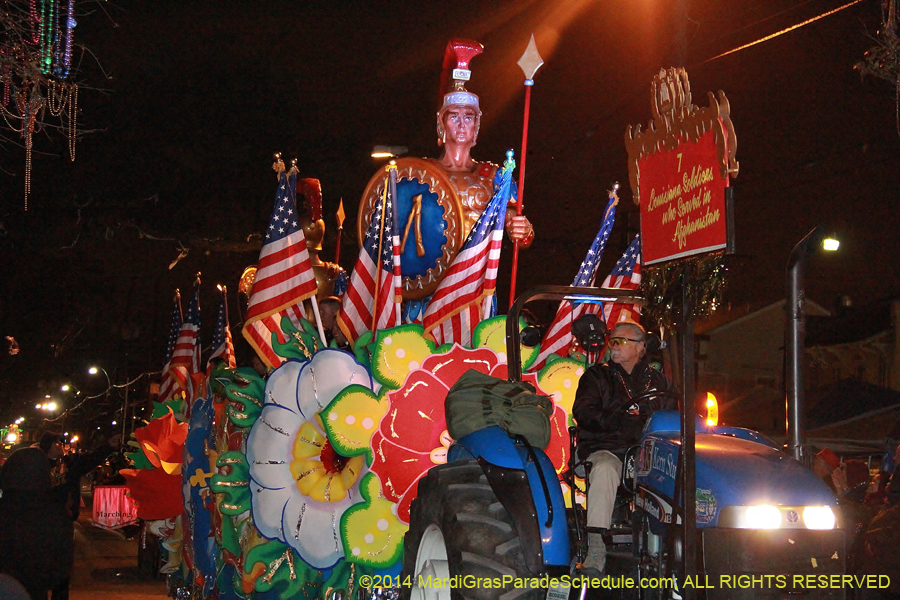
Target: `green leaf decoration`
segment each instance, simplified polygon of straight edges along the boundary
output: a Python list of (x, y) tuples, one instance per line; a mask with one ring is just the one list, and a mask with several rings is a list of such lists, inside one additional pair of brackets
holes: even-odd
[(226, 411), (232, 422), (240, 427), (249, 428), (256, 420), (261, 412), (264, 401), (265, 380), (251, 367), (242, 367), (235, 370), (225, 369), (221, 374), (217, 384), (224, 386), (224, 395), (230, 401)]
[(405, 325), (393, 328), (377, 331), (371, 369), (373, 376), (383, 385), (391, 389), (399, 389), (404, 383), (409, 372), (419, 368), (425, 358), (434, 353), (435, 344), (424, 337), (424, 329), (418, 325)]
[[(506, 342), (506, 315), (500, 315), (480, 322), (476, 327), (473, 333), (473, 348), (488, 348), (497, 353), (500, 358), (501, 362), (508, 362)], [(520, 353), (522, 364), (522, 372), (526, 371), (536, 360), (540, 351), (540, 346), (529, 347), (520, 344)], [(519, 332), (528, 325), (520, 317), (519, 322)]]
[(151, 420), (163, 417), (171, 410), (174, 415), (184, 414), (184, 402), (183, 398), (175, 398), (163, 403), (153, 402), (153, 410), (150, 419)]
[(284, 344), (280, 342), (276, 333), (272, 332), (272, 346), (275, 353), (286, 359), (308, 360), (319, 349), (321, 344), (316, 326), (305, 319), (300, 319), (301, 329), (297, 329), (288, 317), (282, 317), (280, 326), (286, 340)]
[(219, 402), (224, 401), (226, 393), (225, 384), (229, 381), (233, 381), (235, 369), (229, 368), (226, 362), (217, 360), (212, 369), (208, 382), (210, 391), (213, 395), (215, 402)]
[(339, 589), (345, 591), (343, 598), (351, 599), (356, 598), (356, 594), (360, 586), (359, 579), (366, 575), (370, 576), (374, 574), (374, 570), (365, 566), (346, 561), (341, 561), (333, 567), (329, 576), (322, 584), (320, 590), (319, 598), (330, 598), (333, 592)]
[(372, 460), (370, 441), (382, 418), (390, 408), (390, 403), (383, 393), (380, 397), (365, 386), (352, 383), (343, 390), (319, 413), (321, 422), (332, 445), (339, 454), (348, 457), (366, 454), (368, 463)]
[(249, 466), (243, 453), (239, 451), (229, 451), (220, 455), (216, 462), (217, 468), (230, 467), (228, 474), (215, 473), (210, 480), (210, 488), (215, 493), (224, 495), (224, 499), (220, 506), (221, 513), (225, 515), (237, 516), (251, 508), (251, 496), (249, 486)]
[(155, 468), (147, 458), (143, 451), (139, 451), (133, 452), (129, 452), (125, 453), (126, 458), (132, 463), (134, 469), (151, 469)]
[(367, 331), (360, 335), (357, 339), (353, 346), (353, 352), (358, 362), (371, 370), (371, 359), (374, 352), (374, 337), (371, 331)]
[(381, 491), (381, 482), (375, 473), (370, 472), (363, 479), (360, 486), (360, 491), (364, 501), (351, 507), (342, 515), (340, 529), (345, 555), (348, 561), (375, 568), (388, 568), (402, 558), (404, 536), (408, 527), (399, 520), (395, 514), (395, 504), (384, 497)]
[(255, 579), (255, 592), (263, 593), (274, 590), (280, 598), (312, 598), (319, 588), (321, 580), (321, 573), (311, 567), (290, 547), (278, 541), (273, 540), (251, 548), (245, 556), (244, 571), (249, 574), (256, 572), (261, 574)]
[[(226, 551), (235, 556), (240, 556), (242, 552), (241, 545), (240, 530), (240, 525), (235, 524), (235, 519), (227, 515), (223, 515), (221, 519), (221, 526), (218, 531), (220, 535), (216, 540), (217, 545), (224, 551)], [(221, 505), (225, 500), (217, 500), (221, 513)]]

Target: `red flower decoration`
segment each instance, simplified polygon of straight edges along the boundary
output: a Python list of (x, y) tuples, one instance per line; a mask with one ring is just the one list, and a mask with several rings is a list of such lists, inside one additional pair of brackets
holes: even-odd
[[(410, 504), (416, 493), (418, 480), (434, 465), (445, 463), (447, 449), (452, 441), (448, 433), (444, 411), (444, 401), (451, 386), (467, 371), (471, 369), (500, 378), (507, 378), (507, 365), (500, 362), (495, 352), (485, 348), (470, 350), (455, 344), (448, 353), (431, 355), (422, 361), (421, 369), (411, 372), (402, 388), (387, 393), (391, 406), (371, 440), (374, 460), (370, 469), (380, 476), (384, 497), (398, 504), (398, 518), (408, 524)], [(557, 470), (561, 470), (566, 463), (568, 448), (567, 418), (564, 410), (557, 406), (551, 420), (551, 441), (547, 451)], [(537, 375), (530, 372), (522, 378), (537, 388)]]
[(182, 480), (180, 471), (176, 474), (169, 474), (161, 469), (124, 469), (119, 471), (126, 479), (130, 496), (135, 500), (138, 518), (146, 520), (154, 520), (171, 518), (181, 514), (184, 510), (181, 486)]
[(180, 469), (183, 458), (183, 450), (189, 427), (188, 423), (178, 423), (169, 407), (169, 413), (162, 417), (153, 420), (145, 427), (135, 430), (134, 434), (142, 450), (152, 464), (170, 474), (175, 473), (180, 474)]
[(130, 494), (136, 503), (138, 517), (147, 520), (167, 519), (183, 513), (182, 478), (181, 470), (184, 446), (189, 427), (188, 423), (179, 423), (175, 418), (170, 407), (168, 414), (153, 420), (145, 427), (135, 430), (134, 435), (146, 457), (157, 468), (149, 469), (125, 469), (119, 471), (126, 479)]

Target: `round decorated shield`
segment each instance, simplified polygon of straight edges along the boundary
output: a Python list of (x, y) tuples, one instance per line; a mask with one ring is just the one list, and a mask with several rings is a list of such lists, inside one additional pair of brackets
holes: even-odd
[[(443, 170), (434, 161), (418, 158), (400, 158), (395, 161), (398, 169), (397, 200), (397, 226), (401, 248), (401, 266), (403, 298), (412, 300), (424, 298), (433, 294), (464, 241), (463, 214), (457, 191)], [(387, 171), (381, 170), (370, 179), (361, 199), (357, 225), (359, 242), (361, 247), (377, 201), (382, 197), (387, 181)]]

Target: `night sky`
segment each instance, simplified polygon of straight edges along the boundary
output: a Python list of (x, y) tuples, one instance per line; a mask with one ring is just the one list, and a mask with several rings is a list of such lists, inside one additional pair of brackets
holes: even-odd
[[(434, 114), (439, 104), (439, 70), (448, 39), (470, 37), (484, 44), (486, 52), (473, 60), (469, 90), (480, 95), (484, 116), (474, 158), (502, 162), (506, 148), (520, 152), (524, 92), (518, 61), (533, 31), (544, 62), (533, 89), (525, 197), (526, 213), (536, 225), (537, 241), (520, 258), (519, 290), (542, 283), (569, 284), (600, 223), (606, 191), (615, 180), (624, 184), (618, 219), (600, 271), (607, 274), (639, 225), (631, 198), (623, 137), (627, 126), (650, 121), (650, 79), (661, 67), (686, 65), (695, 104), (706, 106), (706, 92), (724, 90), (731, 104), (741, 174), (734, 180), (738, 255), (730, 258), (726, 303), (736, 307), (760, 307), (783, 297), (786, 261), (793, 245), (817, 223), (825, 223), (843, 241), (840, 253), (810, 259), (807, 295), (828, 308), (845, 294), (858, 306), (899, 292), (900, 281), (897, 246), (900, 144), (893, 87), (881, 80), (860, 77), (853, 67), (871, 46), (881, 18), (880, 2), (868, 0), (800, 29), (720, 59), (707, 59), (843, 5), (843, 1), (694, 0), (681, 43), (673, 3), (659, 0), (544, 0), (501, 2), (270, 2), (145, 0), (82, 3), (76, 32), (81, 134), (74, 163), (68, 160), (65, 141), (56, 131), (36, 135), (30, 211), (23, 212), (24, 150), (11, 139), (0, 144), (0, 335), (15, 337), (21, 352), (0, 357), (0, 422), (37, 415), (33, 404), (47, 394), (71, 405), (58, 386), (71, 380), (87, 395), (103, 392), (106, 383), (86, 375), (87, 366), (98, 364), (118, 383), (162, 368), (174, 289), (180, 287), (186, 309), (194, 273), (202, 272), (203, 343), (209, 345), (218, 302), (217, 282), (230, 288), (231, 320), (241, 363), (250, 359), (241, 335), (236, 281), (245, 267), (254, 263), (274, 197), (273, 152), (297, 159), (301, 176), (321, 179), (328, 227), (323, 258), (332, 261), (335, 235), (333, 216), (341, 197), (347, 212), (340, 262), (349, 270), (356, 256), (355, 211), (364, 186), (380, 165), (368, 156), (374, 144), (407, 145), (410, 156), (437, 156)], [(121, 403), (123, 390), (116, 389), (107, 407), (101, 398), (83, 405), (80, 414), (99, 418)], [(500, 306), (506, 306), (510, 251), (506, 245), (501, 270)], [(146, 375), (130, 391), (146, 398)], [(182, 247), (189, 253), (170, 270)]]

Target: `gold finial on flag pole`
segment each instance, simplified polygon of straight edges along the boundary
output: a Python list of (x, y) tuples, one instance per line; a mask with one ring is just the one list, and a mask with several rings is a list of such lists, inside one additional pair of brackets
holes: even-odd
[(283, 172), (285, 171), (285, 166), (282, 160), (282, 156), (280, 152), (276, 152), (274, 155), (274, 159), (275, 161), (272, 166), (273, 170), (275, 170), (277, 178)]

